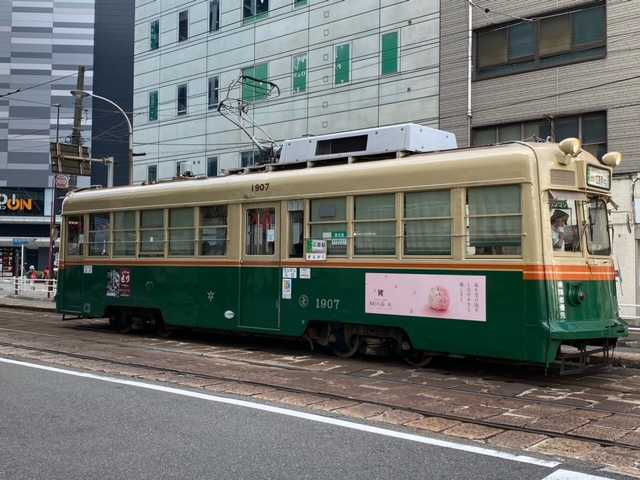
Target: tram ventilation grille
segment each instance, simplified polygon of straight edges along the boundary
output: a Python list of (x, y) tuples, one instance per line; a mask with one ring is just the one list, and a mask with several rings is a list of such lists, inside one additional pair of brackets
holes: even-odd
[(576, 176), (574, 171), (553, 169), (551, 171), (551, 184), (555, 185), (566, 186), (572, 186), (572, 187), (576, 185)]

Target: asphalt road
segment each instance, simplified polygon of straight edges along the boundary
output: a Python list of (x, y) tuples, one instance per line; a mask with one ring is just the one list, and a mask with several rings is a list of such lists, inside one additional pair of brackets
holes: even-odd
[(9, 480), (28, 479), (215, 479), (448, 479), (587, 479), (592, 477), (564, 476), (547, 467), (417, 442), (296, 417), (167, 392), (36, 369), (19, 365), (0, 363), (0, 478)]

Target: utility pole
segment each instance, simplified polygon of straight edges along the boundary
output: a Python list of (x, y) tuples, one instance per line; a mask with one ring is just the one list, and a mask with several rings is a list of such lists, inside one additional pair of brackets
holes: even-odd
[[(52, 291), (54, 272), (53, 269), (53, 252), (56, 234), (55, 223), (56, 214), (55, 213), (56, 190), (58, 174), (53, 174), (52, 177), (51, 199), (50, 226), (50, 232), (48, 256), (48, 268), (49, 276), (48, 295), (49, 297)], [(56, 144), (59, 144), (60, 112), (61, 104), (56, 104), (54, 105), (57, 109), (56, 136)]]
[[(75, 97), (73, 130), (71, 143), (80, 146), (81, 144), (81, 127), (83, 108), (83, 102), (84, 96), (79, 95)], [(81, 65), (78, 68), (77, 83), (76, 90), (83, 91), (85, 83), (85, 66)]]

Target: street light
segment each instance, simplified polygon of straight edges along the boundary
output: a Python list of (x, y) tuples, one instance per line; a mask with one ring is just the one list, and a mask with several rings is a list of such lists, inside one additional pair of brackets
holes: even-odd
[(78, 97), (87, 97), (87, 96), (102, 100), (114, 106), (125, 118), (127, 123), (129, 135), (128, 162), (129, 160), (129, 184), (133, 184), (133, 130), (131, 121), (125, 111), (117, 104), (113, 101), (109, 99), (84, 90), (70, 90), (71, 95)]

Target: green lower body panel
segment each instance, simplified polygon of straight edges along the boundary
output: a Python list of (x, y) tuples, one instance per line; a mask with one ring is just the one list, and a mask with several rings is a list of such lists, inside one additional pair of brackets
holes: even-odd
[[(287, 269), (276, 267), (238, 267), (130, 266), (124, 265), (67, 266), (61, 272), (57, 302), (58, 312), (98, 318), (108, 314), (110, 310), (138, 308), (159, 310), (167, 325), (301, 336), (312, 322), (323, 322), (388, 327), (405, 332), (414, 348), (440, 353), (489, 357), (544, 364), (553, 363), (562, 342), (596, 339), (615, 339), (626, 334), (626, 326), (618, 319), (614, 282), (604, 281), (581, 282), (579, 288), (586, 293), (586, 299), (575, 305), (558, 294), (557, 282), (524, 280), (520, 271), (399, 270), (318, 267)], [(564, 285), (567, 290), (576, 285)]]

